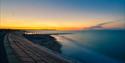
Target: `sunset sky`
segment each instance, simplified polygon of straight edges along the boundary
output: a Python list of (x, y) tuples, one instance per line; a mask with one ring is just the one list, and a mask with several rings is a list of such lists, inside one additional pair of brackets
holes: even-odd
[(89, 29), (94, 29), (98, 28), (103, 29), (124, 29), (125, 27), (125, 0), (0, 0), (0, 28), (3, 29), (3, 28), (6, 29), (48, 29), (65, 30), (72, 30)]

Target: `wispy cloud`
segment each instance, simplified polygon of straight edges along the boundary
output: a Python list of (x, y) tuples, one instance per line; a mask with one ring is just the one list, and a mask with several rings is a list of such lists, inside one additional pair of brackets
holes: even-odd
[(89, 27), (86, 29), (103, 29), (104, 27), (102, 26), (113, 23), (120, 21), (121, 20), (117, 20), (115, 21), (111, 21), (98, 24), (94, 26)]

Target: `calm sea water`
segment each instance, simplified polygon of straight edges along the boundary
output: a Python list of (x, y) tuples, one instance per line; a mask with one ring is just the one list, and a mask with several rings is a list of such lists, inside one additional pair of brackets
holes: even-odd
[(81, 62), (84, 63), (124, 63), (125, 61), (125, 30), (99, 30), (97, 31), (86, 31), (76, 32), (72, 34), (62, 35), (53, 35), (57, 40), (58, 41), (63, 45), (62, 50), (62, 54), (76, 60)]

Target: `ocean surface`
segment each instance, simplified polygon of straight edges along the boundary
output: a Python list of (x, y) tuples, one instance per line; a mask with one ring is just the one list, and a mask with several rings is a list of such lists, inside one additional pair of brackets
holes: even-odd
[(66, 56), (82, 63), (125, 63), (125, 30), (90, 30), (88, 31), (81, 31), (73, 32), (73, 34), (56, 35), (51, 35), (54, 37), (55, 37), (58, 42), (63, 45), (61, 49), (62, 53), (62, 55)]

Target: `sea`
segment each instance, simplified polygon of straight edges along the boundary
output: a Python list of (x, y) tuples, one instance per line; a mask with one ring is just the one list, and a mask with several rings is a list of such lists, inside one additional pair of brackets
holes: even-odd
[[(80, 31), (70, 32), (73, 34), (67, 34), (51, 35), (52, 36), (56, 38), (56, 39), (62, 46), (61, 50), (62, 52), (63, 53), (60, 53), (68, 58), (70, 58), (75, 61), (79, 61), (81, 63), (125, 63), (125, 30), (87, 30), (85, 31)], [(54, 32), (50, 32), (53, 33), (57, 31), (52, 31)]]

